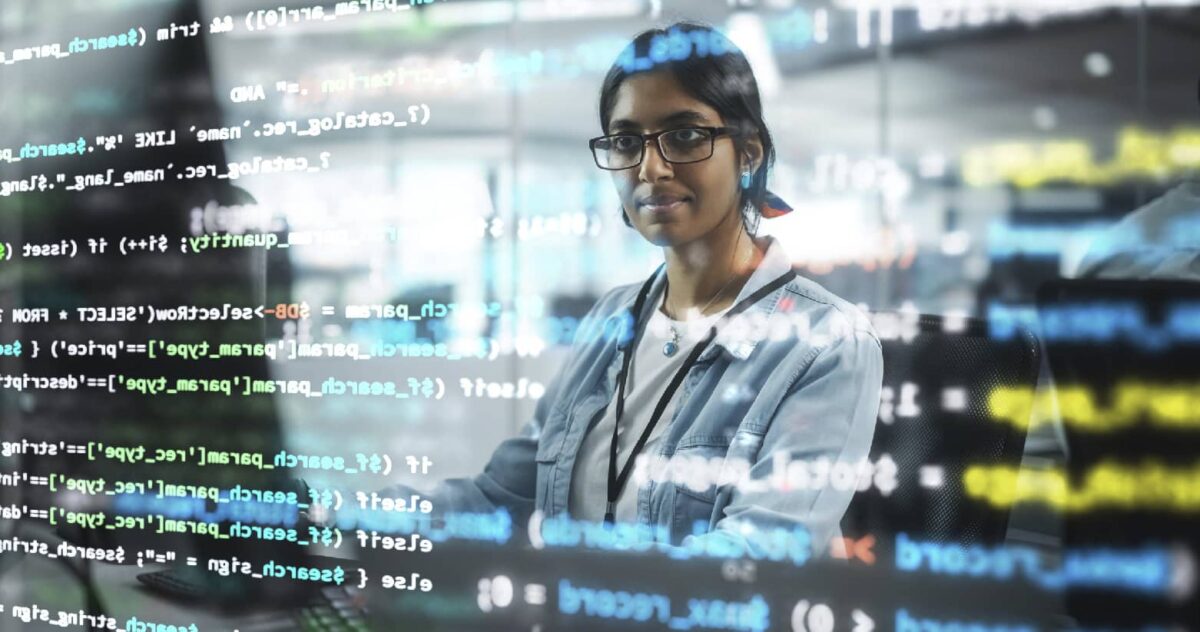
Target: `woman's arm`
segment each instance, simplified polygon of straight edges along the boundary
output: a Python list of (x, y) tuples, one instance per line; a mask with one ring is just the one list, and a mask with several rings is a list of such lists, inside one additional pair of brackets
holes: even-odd
[[(837, 338), (820, 350), (800, 373), (784, 396), (768, 428), (756, 460), (752, 463), (748, 476), (752, 480), (768, 479), (772, 472), (774, 454), (782, 452), (793, 462), (826, 459), (832, 469), (842, 462), (852, 467), (869, 455), (879, 405), (883, 365), (881, 347), (876, 337), (867, 331), (858, 330)], [(681, 543), (684, 548), (762, 553), (773, 532), (793, 533), (801, 526), (810, 536), (812, 554), (823, 552), (832, 538), (840, 535), (839, 524), (854, 493), (854, 489), (840, 490), (827, 485), (819, 489), (778, 490), (765, 485), (762, 491), (746, 491), (735, 486), (723, 516), (711, 532), (700, 536), (689, 536)]]
[(583, 318), (573, 337), (571, 349), (549, 382), (545, 392), (536, 405), (533, 417), (526, 422), (517, 436), (504, 441), (495, 450), (481, 473), (476, 476), (441, 480), (435, 488), (427, 493), (403, 484), (392, 485), (379, 493), (401, 497), (418, 493), (432, 502), (434, 516), (450, 513), (489, 513), (501, 508), (507, 509), (515, 524), (524, 525), (532, 514), (536, 498), (537, 468), (536, 456), (539, 439), (561, 394), (569, 367), (575, 362), (582, 347), (595, 344), (605, 333), (603, 329), (605, 310), (611, 308), (608, 304), (621, 288), (615, 288), (600, 298)]
[(526, 422), (517, 436), (503, 441), (495, 450), (481, 473), (473, 477), (453, 478), (440, 481), (435, 488), (427, 492), (402, 484), (393, 485), (379, 492), (381, 496), (406, 497), (411, 494), (419, 494), (433, 503), (433, 516), (439, 516), (445, 513), (490, 513), (499, 508), (507, 509), (515, 524), (524, 524), (532, 513), (535, 501), (537, 467), (535, 459), (539, 438), (551, 408), (559, 395), (563, 371), (558, 371), (550, 381), (545, 392), (536, 405), (534, 415)]

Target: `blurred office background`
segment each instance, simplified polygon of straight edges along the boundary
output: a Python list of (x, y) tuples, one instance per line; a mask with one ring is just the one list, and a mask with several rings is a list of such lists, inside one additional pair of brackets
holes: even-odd
[[(241, 0), (201, 0), (197, 7), (211, 74), (208, 83), (157, 86), (161, 90), (198, 90), (217, 104), (218, 126), (243, 126), (241, 139), (222, 143), (226, 161), (302, 154), (329, 166), (318, 173), (247, 176), (235, 181), (254, 203), (196, 202), (180, 212), (192, 232), (308, 233), (314, 241), (272, 251), (288, 265), (264, 268), (266, 302), (308, 302), (312, 318), (280, 323), (267, 337), (358, 345), (362, 356), (378, 344), (444, 343), (463, 360), (432, 357), (316, 358), (271, 363), (278, 379), (390, 379), (414, 391), (410, 399), (276, 397), (291, 446), (311, 450), (330, 445), (432, 456), (438, 476), (473, 475), (500, 441), (515, 432), (534, 410), (529, 386), (549, 382), (567, 352), (575, 323), (601, 294), (618, 285), (642, 281), (663, 256), (621, 221), (612, 179), (593, 164), (586, 140), (601, 133), (596, 110), (600, 80), (625, 42), (641, 30), (688, 17), (721, 27), (751, 57), (779, 155), (770, 186), (797, 209), (790, 216), (761, 223), (760, 233), (779, 237), (800, 271), (845, 298), (875, 310), (984, 316), (990, 304), (1028, 305), (1041, 281), (1070, 275), (1095, 233), (1190, 175), (1200, 163), (1200, 105), (1197, 101), (1200, 15), (1193, 2), (1090, 0), (868, 1), (740, 0), (436, 0), (401, 11), (367, 11), (319, 20), (279, 20), (278, 7), (303, 10), (323, 3), (278, 0), (272, 9)], [(180, 15), (176, 1), (5, 2), (0, 8), (0, 35), (10, 48), (56, 39), (66, 23), (74, 35), (133, 23), (145, 25), (152, 39)], [(11, 75), (8, 112), (52, 111), (57, 130), (82, 122), (119, 132), (130, 92), (115, 90), (103, 75), (72, 78), (69, 102), (46, 98), (70, 60), (58, 60)], [(328, 117), (363, 112), (393, 111), (409, 125), (255, 137), (263, 123)], [(446, 320), (346, 319), (344, 305), (407, 304), (414, 314), (430, 301), (459, 305)], [(468, 397), (461, 380), (512, 383), (513, 398)], [(35, 124), (10, 137), (36, 141), (45, 134)], [(137, 66), (109, 66), (104, 73), (137, 73)], [(445, 397), (428, 396), (437, 377)], [(338, 305), (336, 314), (320, 314), (318, 305)], [(475, 358), (484, 338), (491, 358)], [(136, 53), (152, 60), (153, 45)]]

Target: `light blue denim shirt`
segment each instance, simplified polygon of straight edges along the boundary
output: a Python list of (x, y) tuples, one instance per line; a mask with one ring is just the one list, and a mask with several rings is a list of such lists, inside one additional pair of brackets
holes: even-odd
[[(680, 387), (679, 401), (653, 456), (664, 462), (740, 464), (743, 474), (758, 485), (744, 485), (729, 479), (700, 487), (669, 476), (644, 476), (638, 491), (638, 521), (659, 543), (669, 538), (670, 545), (760, 554), (767, 534), (807, 530), (813, 551), (820, 551), (841, 532), (838, 525), (853, 495), (853, 486), (815, 485), (766, 485), (780, 467), (796, 461), (857, 465), (868, 456), (878, 409), (882, 376), (881, 346), (868, 320), (857, 308), (809, 280), (797, 276), (747, 309), (738, 321), (732, 321), (699, 357)], [(566, 515), (574, 461), (589, 425), (612, 401), (621, 364), (620, 339), (629, 337), (629, 317), (641, 282), (617, 287), (602, 297), (582, 321), (569, 355), (519, 436), (502, 442), (478, 477), (443, 481), (430, 497), (441, 512), (487, 512), (506, 507), (520, 529), (537, 510), (540, 520)], [(767, 254), (735, 300), (735, 304), (789, 270), (790, 260), (777, 241), (767, 236)], [(657, 295), (666, 277), (662, 266), (656, 271), (650, 295)], [(638, 322), (644, 323), (655, 305), (649, 300)]]

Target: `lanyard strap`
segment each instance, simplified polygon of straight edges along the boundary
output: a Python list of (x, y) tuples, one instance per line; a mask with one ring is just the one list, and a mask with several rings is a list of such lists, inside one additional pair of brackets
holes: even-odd
[(655, 406), (649, 422), (634, 445), (624, 466), (618, 475), (617, 467), (618, 447), (618, 433), (624, 409), (625, 385), (633, 351), (640, 340), (638, 321), (650, 288), (657, 272), (644, 283), (638, 295), (633, 308), (634, 336), (623, 352), (622, 368), (618, 378), (618, 390), (612, 439), (610, 443), (605, 523), (614, 523), (616, 501), (631, 474), (636, 457), (644, 447), (657, 423), (685, 376), (705, 349), (716, 337), (721, 327), (729, 318), (741, 313), (797, 276), (794, 270), (789, 270), (733, 307), (712, 326), (706, 336), (692, 348), (682, 367), (678, 370)]

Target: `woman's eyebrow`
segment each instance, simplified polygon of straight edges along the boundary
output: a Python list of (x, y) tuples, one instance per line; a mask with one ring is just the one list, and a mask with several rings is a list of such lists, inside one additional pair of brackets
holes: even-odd
[[(707, 117), (699, 112), (692, 110), (685, 110), (673, 113), (659, 120), (660, 128), (675, 123), (709, 123)], [(641, 127), (637, 122), (626, 119), (619, 119), (611, 122), (610, 129), (640, 128)]]
[(627, 119), (618, 119), (610, 123), (610, 130), (625, 129), (640, 129), (641, 125), (634, 121)]

